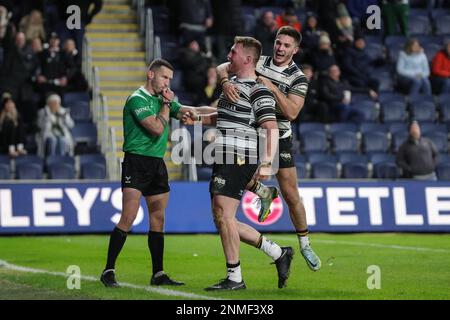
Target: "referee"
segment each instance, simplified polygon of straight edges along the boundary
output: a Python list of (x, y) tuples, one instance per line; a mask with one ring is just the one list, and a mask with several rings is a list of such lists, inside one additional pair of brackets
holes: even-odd
[(189, 112), (196, 120), (200, 119), (197, 113), (207, 113), (212, 111), (210, 107), (191, 107), (183, 106), (173, 100), (174, 94), (169, 88), (170, 82), (173, 77), (174, 68), (170, 63), (162, 59), (156, 59), (150, 65), (147, 72), (147, 79), (146, 84), (138, 89), (127, 98), (123, 111), (124, 141), (123, 149), (125, 156), (122, 165), (122, 212), (120, 220), (112, 232), (110, 238), (106, 265), (100, 279), (106, 287), (118, 287), (115, 277), (115, 262), (125, 242), (129, 231), (137, 215), (141, 197), (145, 198), (149, 214), (150, 228), (148, 235), (148, 245), (152, 260), (153, 273), (150, 281), (150, 285), (165, 285), (178, 286), (184, 283), (173, 280), (164, 272), (163, 265), (164, 239), (164, 217), (169, 195), (168, 173), (163, 159), (168, 141), (169, 130), (168, 125), (169, 117), (180, 118), (185, 113)]

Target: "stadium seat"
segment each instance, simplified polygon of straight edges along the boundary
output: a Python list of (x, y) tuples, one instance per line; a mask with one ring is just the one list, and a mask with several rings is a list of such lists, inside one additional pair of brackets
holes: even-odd
[(45, 162), (45, 167), (47, 172), (49, 172), (49, 168), (54, 165), (57, 164), (67, 164), (73, 167), (75, 166), (75, 158), (72, 157), (67, 155), (63, 156), (57, 155), (50, 155), (46, 157)]
[(307, 154), (308, 161), (311, 165), (312, 164), (323, 162), (337, 162), (337, 156), (332, 154), (322, 153), (310, 153), (312, 154)]
[(410, 110), (411, 108), (411, 118), (420, 122), (433, 122), (435, 121), (437, 116), (436, 111), (435, 104), (427, 101), (422, 101), (424, 102), (420, 102), (412, 104)]
[(361, 102), (352, 103), (353, 107), (364, 114), (364, 120), (367, 121), (378, 121), (379, 112), (378, 111), (376, 105), (373, 101), (359, 101)]
[(445, 8), (434, 8), (436, 9), (432, 9), (430, 14), (433, 21), (435, 21), (439, 18), (441, 17), (450, 16), (450, 10)]
[(1, 163), (0, 161), (0, 180), (9, 180), (11, 177), (11, 173), (10, 166), (4, 163)]
[(386, 123), (391, 122), (402, 122), (406, 120), (408, 115), (406, 109), (406, 105), (404, 102), (396, 101), (390, 101), (383, 103), (381, 106), (381, 115), (382, 121)]
[(337, 154), (339, 162), (342, 164), (353, 162), (367, 163), (368, 161), (367, 155), (355, 153), (353, 152), (345, 152)]
[(161, 39), (161, 53), (164, 58), (170, 62), (174, 62), (178, 60), (179, 56), (178, 55), (178, 50), (179, 46), (177, 42), (163, 42)]
[(37, 163), (20, 163), (20, 164), (16, 166), (16, 178), (20, 180), (37, 179), (42, 179), (43, 177), (43, 166)]
[(178, 69), (176, 70), (175, 70), (173, 74), (173, 78), (170, 83), (171, 89), (175, 92), (177, 92), (179, 90), (184, 90), (183, 81), (183, 71)]
[(319, 162), (312, 165), (312, 169), (311, 172), (312, 178), (319, 179), (334, 179), (338, 178), (338, 173), (336, 163), (330, 162)]
[(380, 93), (378, 98), (381, 105), (390, 101), (397, 101), (405, 103), (405, 96), (399, 93), (382, 91)]
[(304, 134), (305, 132), (312, 131), (320, 131), (324, 132), (325, 130), (325, 126), (323, 123), (311, 122), (303, 122), (305, 123), (300, 123), (299, 128), (300, 135)]
[(85, 154), (79, 155), (79, 165), (80, 167), (85, 164), (91, 163), (95, 163), (103, 166), (106, 167), (106, 160), (104, 155), (99, 153), (94, 153), (92, 154)]
[(438, 102), (440, 105), (447, 104), (450, 102), (450, 93), (444, 93), (440, 94), (437, 98)]
[(10, 158), (6, 155), (4, 155), (0, 154), (0, 164), (4, 164), (10, 166), (10, 162), (11, 162)]
[(77, 101), (79, 102), (72, 102), (66, 105), (66, 107), (70, 109), (70, 114), (72, 118), (75, 122), (87, 122), (91, 121), (91, 114), (89, 104), (89, 102), (81, 101)]
[(63, 106), (66, 106), (72, 103), (77, 102), (85, 102), (89, 103), (90, 100), (89, 93), (85, 92), (71, 92), (63, 94), (62, 101)]
[(306, 156), (298, 152), (297, 151), (294, 155), (294, 160), (296, 164), (299, 163), (306, 163), (307, 161), (307, 160)]
[(374, 178), (383, 179), (395, 179), (399, 177), (399, 171), (395, 163), (393, 162), (382, 162), (375, 165), (374, 166)]
[(394, 134), (398, 132), (407, 132), (408, 130), (408, 126), (406, 123), (402, 122), (394, 122), (388, 124), (389, 128), (389, 132), (392, 134)]
[(304, 152), (325, 152), (327, 149), (327, 140), (325, 132), (321, 131), (309, 131), (301, 135), (301, 144)]
[(72, 165), (68, 163), (52, 163), (48, 168), (48, 178), (51, 179), (75, 179), (75, 170), (74, 165)]
[(416, 38), (418, 40), (422, 47), (424, 47), (430, 44), (434, 44), (442, 46), (442, 36), (424, 35), (417, 35), (413, 37)]
[(397, 152), (400, 146), (408, 139), (408, 135), (409, 135), (407, 131), (400, 131), (395, 133), (394, 133), (392, 137), (392, 150), (393, 152)]
[(210, 167), (205, 167), (197, 166), (197, 180), (200, 181), (207, 181), (211, 180), (212, 172), (212, 168)]
[(263, 6), (258, 9), (257, 10), (257, 16), (259, 17), (264, 13), (267, 11), (272, 11), (275, 17), (278, 15), (282, 14), (284, 10), (285, 9), (279, 6)]
[(440, 132), (445, 134), (446, 136), (447, 134), (447, 127), (445, 124), (441, 123), (432, 123), (424, 122), (420, 124), (421, 135), (425, 135), (430, 132)]
[(381, 36), (373, 35), (368, 35), (364, 37), (366, 38), (365, 39), (366, 45), (373, 43), (382, 45), (383, 43), (383, 38)]
[(363, 162), (348, 162), (344, 164), (343, 163), (342, 172), (342, 178), (351, 179), (364, 179), (368, 178), (368, 171), (367, 164)]
[(396, 45), (403, 46), (403, 45), (406, 41), (406, 36), (392, 35), (391, 36), (387, 36), (384, 41), (385, 45), (389, 48)]
[(375, 132), (369, 132), (364, 135), (363, 136), (363, 142), (364, 150), (366, 154), (370, 154), (376, 152), (387, 152), (389, 149), (389, 142), (387, 137), (387, 133)]
[(438, 155), (438, 159), (437, 163), (440, 164), (446, 164), (444, 163), (450, 164), (450, 154), (445, 153), (441, 153)]
[(439, 35), (446, 35), (450, 34), (450, 16), (442, 16), (444, 17), (441, 17), (435, 22), (436, 26), (436, 34)]
[(410, 105), (423, 102), (429, 102), (434, 104), (434, 99), (433, 95), (423, 94), (412, 94), (408, 96), (408, 101)]
[(20, 165), (25, 164), (33, 163), (43, 167), (44, 163), (44, 159), (39, 156), (30, 154), (29, 155), (25, 155), (15, 158), (15, 163), (16, 167)]
[(158, 35), (161, 34), (169, 33), (170, 32), (170, 28), (169, 11), (167, 7), (163, 6), (153, 6), (151, 7), (152, 11), (153, 21), (154, 33)]
[(384, 46), (380, 43), (367, 43), (366, 48), (365, 46), (365, 51), (368, 57), (369, 57), (371, 61), (374, 61), (382, 59), (384, 60), (386, 56), (386, 50)]
[(374, 153), (370, 155), (370, 162), (374, 165), (384, 162), (395, 162), (395, 155), (387, 153)]
[(242, 14), (243, 19), (244, 35), (249, 36), (254, 36), (255, 32), (255, 27), (256, 29), (257, 22), (256, 18), (254, 14)]
[(308, 178), (308, 172), (307, 167), (305, 163), (296, 163), (296, 167), (297, 177), (299, 179), (304, 179)]
[(442, 49), (442, 45), (433, 43), (429, 43), (423, 46), (425, 55), (426, 55), (428, 62), (431, 63), (437, 52)]
[(89, 180), (100, 179), (105, 179), (106, 177), (106, 167), (98, 163), (86, 163), (81, 166), (81, 171), (80, 178), (83, 179)]
[(96, 146), (97, 144), (97, 130), (96, 126), (92, 123), (77, 123), (72, 129), (72, 134), (75, 144), (82, 143), (86, 144), (88, 146)]
[(351, 100), (353, 103), (363, 101), (373, 101), (369, 95), (365, 93), (352, 93), (351, 98)]
[(450, 102), (449, 102), (445, 104), (442, 104), (440, 107), (441, 121), (444, 122), (450, 122)]
[(340, 123), (331, 123), (328, 128), (328, 132), (332, 135), (337, 132), (347, 131), (348, 132), (353, 132), (357, 133), (358, 131), (358, 126), (356, 123), (348, 122), (344, 122)]
[(380, 83), (379, 90), (388, 91), (393, 91), (394, 87), (394, 83), (391, 74), (388, 72), (380, 72), (373, 75), (380, 81)]
[(359, 150), (359, 145), (357, 136), (355, 132), (347, 131), (343, 131), (341, 132), (335, 132), (332, 136), (332, 145), (334, 152), (358, 152)]
[(442, 163), (438, 165), (436, 169), (438, 179), (440, 180), (444, 180), (449, 181), (450, 179), (450, 164), (448, 163)]
[(448, 141), (447, 134), (445, 134), (441, 132), (429, 132), (426, 134), (424, 134), (424, 136), (431, 140), (435, 145), (439, 153), (446, 153), (448, 150)]
[(387, 124), (381, 123), (375, 123), (369, 122), (367, 123), (362, 123), (360, 126), (360, 130), (361, 134), (364, 134), (368, 132), (389, 132)]
[(428, 17), (425, 13), (425, 15), (413, 15), (411, 14), (409, 18), (408, 27), (409, 34), (412, 36), (430, 34), (431, 30), (430, 25), (431, 25)]

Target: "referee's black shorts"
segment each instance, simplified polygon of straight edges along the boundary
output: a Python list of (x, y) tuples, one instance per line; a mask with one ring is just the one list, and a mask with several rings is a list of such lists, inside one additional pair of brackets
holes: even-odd
[(163, 158), (146, 156), (130, 153), (126, 153), (122, 165), (122, 177), (121, 184), (122, 188), (132, 188), (141, 191), (143, 196), (150, 196), (165, 193), (170, 191), (168, 180), (168, 173)]
[(212, 177), (209, 189), (210, 189), (211, 197), (215, 195), (221, 195), (236, 199), (241, 200), (247, 185), (251, 180), (258, 167), (258, 164), (245, 164), (241, 165), (235, 164), (214, 164)]

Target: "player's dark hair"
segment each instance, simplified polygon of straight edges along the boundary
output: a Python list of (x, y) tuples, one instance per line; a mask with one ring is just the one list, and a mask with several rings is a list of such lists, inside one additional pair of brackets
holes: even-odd
[(301, 34), (294, 28), (290, 26), (284, 26), (280, 28), (277, 33), (276, 36), (277, 37), (280, 35), (286, 35), (292, 37), (295, 41), (297, 45), (300, 45), (302, 38)]
[(250, 37), (246, 37), (236, 36), (234, 39), (234, 44), (240, 44), (242, 45), (244, 49), (249, 49), (252, 51), (253, 55), (253, 62), (255, 66), (259, 60), (262, 51), (262, 47), (261, 43), (257, 39)]
[(162, 67), (163, 66), (173, 71), (174, 71), (174, 67), (167, 61), (159, 58), (154, 60), (150, 63), (148, 70), (153, 71), (154, 71)]

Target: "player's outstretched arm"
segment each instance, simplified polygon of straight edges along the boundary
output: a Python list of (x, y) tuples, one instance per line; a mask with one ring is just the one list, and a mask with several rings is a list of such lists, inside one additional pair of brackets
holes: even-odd
[(290, 121), (292, 121), (296, 119), (299, 113), (303, 107), (305, 99), (298, 95), (293, 94), (289, 94), (286, 96), (279, 90), (277, 86), (273, 84), (270, 80), (264, 77), (258, 76), (258, 81), (263, 84), (273, 93), (279, 107), (286, 118)]

